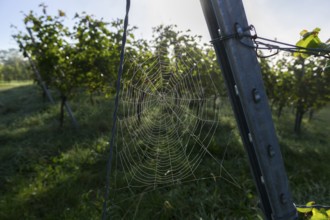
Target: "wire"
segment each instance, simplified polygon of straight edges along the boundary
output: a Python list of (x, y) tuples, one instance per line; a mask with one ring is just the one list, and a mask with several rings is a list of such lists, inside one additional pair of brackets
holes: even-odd
[(123, 72), (123, 67), (125, 52), (125, 48), (127, 33), (128, 22), (128, 18), (130, 7), (130, 0), (126, 0), (126, 13), (124, 23), (124, 30), (122, 40), (121, 50), (120, 57), (120, 62), (118, 71), (118, 75), (116, 89), (115, 105), (114, 109), (113, 118), (112, 133), (110, 141), (110, 149), (109, 156), (107, 164), (106, 188), (105, 190), (103, 207), (102, 214), (102, 220), (106, 220), (107, 208), (107, 202), (109, 194), (110, 182), (111, 166), (112, 162), (113, 150), (115, 136), (116, 130), (117, 115), (119, 102), (119, 97), (121, 80)]
[[(276, 55), (281, 51), (285, 51), (293, 53), (300, 53), (312, 55), (325, 58), (330, 59), (330, 49), (314, 48), (301, 47), (283, 42), (278, 41), (258, 36), (255, 28), (252, 24), (247, 28), (243, 29), (240, 33), (236, 33), (227, 35), (211, 40), (211, 44), (217, 41), (222, 41), (230, 39), (237, 39), (243, 45), (249, 48), (254, 49), (257, 51), (260, 50), (271, 50), (269, 51), (276, 50), (273, 54), (266, 56), (262, 56), (257, 53), (257, 56), (263, 58), (270, 57)], [(254, 44), (250, 44), (243, 41), (245, 38), (250, 38)], [(245, 32), (250, 30), (255, 34), (246, 34)]]
[(328, 205), (310, 205), (312, 206), (304, 205), (295, 205), (297, 209), (298, 208), (309, 208), (324, 209), (330, 209), (330, 206)]

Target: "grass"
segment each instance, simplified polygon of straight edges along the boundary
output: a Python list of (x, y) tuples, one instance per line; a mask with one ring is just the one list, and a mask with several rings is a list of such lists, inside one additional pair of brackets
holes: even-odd
[[(81, 123), (79, 130), (73, 129), (68, 118), (64, 128), (60, 129), (57, 122), (59, 107), (50, 105), (43, 101), (39, 88), (32, 84), (9, 88), (1, 89), (0, 96), (1, 107), (0, 112), (1, 116), (0, 139), (0, 210), (6, 210), (0, 212), (0, 219), (59, 219), (59, 216), (68, 219), (77, 219), (68, 217), (72, 208), (81, 212), (81, 216), (84, 216), (84, 210), (88, 208), (88, 216), (95, 212), (89, 198), (99, 196), (103, 187), (103, 182), (105, 174), (105, 155), (109, 126), (102, 121), (109, 119), (107, 109), (103, 107), (96, 107), (97, 111), (88, 105), (84, 110), (76, 111)], [(71, 106), (74, 110), (80, 103), (76, 102)]]
[[(74, 129), (67, 117), (64, 127), (60, 129), (58, 123), (59, 105), (50, 105), (44, 101), (39, 88), (28, 82), (16, 83), (0, 83), (0, 219), (100, 219), (102, 208), (105, 181), (106, 165), (111, 124), (112, 100), (97, 97), (94, 105), (90, 104), (88, 97), (76, 97), (70, 104), (80, 124), (80, 129)], [(244, 152), (232, 118), (226, 116), (220, 128), (221, 132), (213, 138), (209, 149), (215, 156), (224, 155), (218, 146), (225, 141), (227, 148), (223, 163), (226, 168), (240, 183), (240, 189), (217, 179), (212, 179), (181, 184), (177, 187), (165, 187), (145, 193), (133, 195), (127, 190), (118, 195), (119, 199), (130, 198), (122, 203), (110, 204), (109, 211), (114, 219), (203, 219), (260, 219), (257, 199)], [(288, 111), (281, 119), (274, 118), (294, 199), (297, 204), (304, 204), (312, 200), (320, 204), (330, 204), (330, 165), (329, 161), (330, 155), (329, 147), (330, 139), (330, 108), (328, 107), (316, 113), (312, 122), (304, 121), (302, 136), (293, 135), (293, 115)], [(216, 171), (217, 164), (210, 158), (206, 157), (198, 171), (200, 175)]]
[(304, 119), (303, 123), (302, 134), (297, 135), (292, 132), (293, 128), (294, 115), (287, 111), (284, 118), (276, 119), (277, 128), (283, 155), (294, 198), (295, 204), (304, 204), (310, 201), (314, 201), (319, 204), (330, 204), (330, 171), (330, 165), (329, 161), (330, 151), (329, 147), (330, 141), (330, 107), (328, 106), (318, 112), (311, 121)]

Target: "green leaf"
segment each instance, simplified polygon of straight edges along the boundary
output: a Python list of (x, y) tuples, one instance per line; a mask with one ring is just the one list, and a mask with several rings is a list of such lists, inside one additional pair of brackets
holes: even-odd
[(58, 13), (60, 17), (62, 17), (66, 16), (65, 12), (61, 11), (63, 10), (58, 10)]
[[(306, 30), (301, 31), (300, 34), (302, 37), (302, 39), (297, 42), (296, 45), (296, 46), (304, 48), (319, 48), (321, 43), (323, 42), (319, 39), (318, 35), (321, 29), (320, 28), (316, 28), (311, 32), (309, 32)], [(303, 49), (299, 49), (300, 52), (295, 52), (294, 55), (295, 57), (299, 57), (306, 58), (310, 56), (309, 54), (304, 53), (302, 53), (307, 51)]]
[(327, 216), (330, 218), (330, 209), (326, 211)]
[[(297, 211), (301, 213), (307, 213), (312, 212), (312, 209), (314, 208), (297, 208)], [(307, 203), (306, 206), (311, 206), (315, 204), (315, 202), (313, 201), (311, 201)]]
[(312, 209), (313, 217), (312, 215), (311, 220), (329, 220), (329, 219), (326, 215), (315, 208)]
[(308, 32), (307, 30), (302, 30), (300, 33), (300, 34), (303, 38)]

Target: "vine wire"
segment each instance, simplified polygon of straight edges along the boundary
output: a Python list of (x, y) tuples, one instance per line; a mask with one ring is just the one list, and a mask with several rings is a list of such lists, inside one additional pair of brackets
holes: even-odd
[(297, 209), (298, 208), (309, 208), (324, 209), (330, 209), (330, 206), (328, 205), (309, 205), (311, 206), (307, 205), (295, 205)]
[(126, 0), (126, 13), (124, 21), (124, 29), (122, 39), (121, 51), (120, 56), (120, 62), (119, 66), (118, 73), (116, 88), (116, 93), (114, 110), (113, 115), (113, 122), (110, 143), (109, 157), (107, 163), (106, 178), (106, 182), (104, 198), (102, 214), (102, 220), (106, 220), (107, 208), (107, 202), (109, 194), (110, 182), (111, 167), (113, 154), (113, 149), (116, 130), (117, 115), (119, 103), (119, 97), (121, 81), (122, 76), (123, 72), (123, 68), (125, 52), (125, 46), (127, 37), (128, 19), (129, 12), (130, 8), (130, 0)]
[[(258, 36), (255, 28), (252, 24), (249, 27), (242, 29), (239, 33), (237, 32), (233, 34), (225, 35), (215, 39), (211, 40), (211, 44), (217, 41), (222, 41), (232, 39), (237, 39), (243, 45), (249, 48), (256, 50), (256, 52), (259, 50), (267, 50), (271, 51), (275, 50), (275, 52), (267, 56), (262, 56), (257, 53), (257, 56), (263, 58), (271, 57), (277, 55), (280, 51), (284, 51), (294, 53), (302, 53), (330, 59), (330, 49), (314, 48), (301, 47), (299, 46), (271, 39)], [(248, 43), (243, 40), (249, 37), (253, 42), (253, 44)], [(247, 30), (253, 32), (253, 34), (247, 33), (246, 34)]]

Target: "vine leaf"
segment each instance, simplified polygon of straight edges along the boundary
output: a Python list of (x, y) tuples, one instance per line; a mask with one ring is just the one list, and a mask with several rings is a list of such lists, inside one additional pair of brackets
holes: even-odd
[(311, 201), (306, 204), (305, 208), (297, 208), (297, 211), (301, 213), (305, 214), (305, 216), (310, 216), (310, 220), (330, 220), (330, 209), (326, 211), (324, 208), (318, 209), (313, 207), (314, 204), (315, 206), (315, 202), (313, 201)]
[(330, 209), (326, 211), (326, 213), (329, 219), (330, 219)]
[(312, 212), (313, 207), (312, 209), (311, 205), (312, 206), (316, 203), (313, 201), (311, 201), (307, 203), (306, 206), (311, 208), (297, 208), (297, 211), (303, 213), (307, 213)]
[[(296, 45), (296, 46), (306, 48), (319, 48), (321, 44), (323, 44), (321, 40), (319, 39), (318, 35), (321, 29), (319, 28), (315, 28), (313, 31), (309, 32), (306, 30), (301, 31), (300, 34), (302, 37), (302, 39), (297, 42)], [(299, 57), (306, 58), (310, 56), (310, 54), (306, 54), (306, 50), (304, 49), (300, 49), (299, 52), (295, 52), (294, 55), (295, 57)]]
[(328, 216), (317, 209), (315, 208), (313, 208), (312, 211), (313, 215), (310, 220), (329, 220)]

